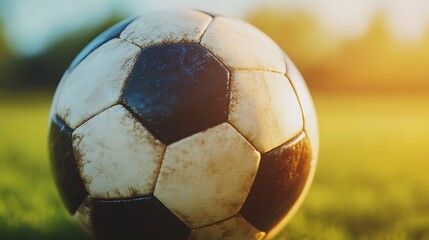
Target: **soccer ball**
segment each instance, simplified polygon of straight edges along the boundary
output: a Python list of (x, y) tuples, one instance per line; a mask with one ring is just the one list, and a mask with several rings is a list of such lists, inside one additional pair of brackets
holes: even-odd
[(92, 41), (75, 59), (65, 73), (55, 93), (50, 116), (50, 151), (55, 181), (66, 208), (84, 227), (98, 239), (264, 239), (277, 233), (296, 211), (311, 182), (317, 161), (318, 145), (318, 131), (315, 113), (310, 95), (301, 76), (291, 61), (273, 41), (254, 27), (242, 21), (193, 10), (163, 11), (124, 21), (114, 26)]

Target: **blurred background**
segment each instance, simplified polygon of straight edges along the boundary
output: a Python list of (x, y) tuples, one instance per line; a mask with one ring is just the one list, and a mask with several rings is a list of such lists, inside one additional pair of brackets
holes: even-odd
[(247, 20), (267, 33), (289, 54), (303, 74), (313, 95), (319, 118), (321, 141), (321, 149), (318, 169), (313, 186), (300, 211), (277, 239), (429, 239), (429, 93), (429, 2), (425, 0), (251, 0), (184, 0), (178, 1), (140, 0), (115, 1), (111, 0), (32, 0), (0, 0), (0, 239), (88, 239), (62, 207), (51, 178), (47, 153), (47, 119), (51, 98), (62, 74), (74, 57), (85, 44), (107, 27), (124, 18), (167, 7), (190, 7)]

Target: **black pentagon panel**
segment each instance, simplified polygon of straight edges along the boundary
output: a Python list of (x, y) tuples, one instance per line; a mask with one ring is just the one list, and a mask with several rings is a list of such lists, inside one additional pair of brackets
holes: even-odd
[(174, 239), (180, 240), (187, 238), (191, 230), (172, 213), (158, 200), (154, 196), (127, 200), (94, 200), (92, 208), (92, 220), (95, 233), (97, 239), (104, 240), (143, 240)]
[(241, 211), (242, 216), (258, 229), (268, 232), (283, 219), (300, 196), (308, 177), (310, 171), (311, 153), (309, 142), (304, 133), (287, 143), (262, 155), (258, 172), (251, 190)]
[(134, 20), (135, 20), (135, 16), (134, 18), (129, 18), (122, 21), (116, 24), (105, 31), (99, 35), (86, 46), (76, 57), (72, 62), (69, 68), (71, 70), (73, 69), (90, 54), (96, 49), (102, 45), (110, 40), (115, 38), (119, 38), (120, 35), (123, 30)]
[(57, 115), (52, 120), (50, 131), (49, 139), (52, 171), (54, 176), (55, 181), (61, 197), (68, 211), (72, 214), (74, 214), (85, 198), (88, 195), (81, 179), (75, 158), (71, 139), (72, 131)]
[(139, 120), (159, 139), (165, 143), (169, 144), (196, 133), (224, 122), (227, 120), (229, 100), (229, 72), (211, 53), (198, 44), (172, 44), (151, 47), (143, 50), (134, 68), (124, 92), (123, 101), (127, 108), (136, 115)]

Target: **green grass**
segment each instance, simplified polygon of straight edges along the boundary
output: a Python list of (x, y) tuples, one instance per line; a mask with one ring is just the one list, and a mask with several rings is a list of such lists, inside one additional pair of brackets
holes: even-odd
[[(321, 139), (321, 150), (317, 174), (309, 194), (302, 207), (284, 232), (276, 239), (324, 239), (331, 240), (354, 239), (429, 239), (429, 112), (429, 97), (403, 96), (335, 96), (325, 94), (314, 96), (319, 116)], [(88, 239), (68, 215), (62, 206), (52, 181), (47, 154), (47, 118), (49, 105), (48, 96), (16, 96), (0, 94), (0, 239)]]
[(0, 239), (86, 239), (85, 235), (71, 219), (62, 206), (52, 181), (47, 151), (47, 117), (49, 109), (48, 96), (24, 96), (0, 95), (0, 226)]

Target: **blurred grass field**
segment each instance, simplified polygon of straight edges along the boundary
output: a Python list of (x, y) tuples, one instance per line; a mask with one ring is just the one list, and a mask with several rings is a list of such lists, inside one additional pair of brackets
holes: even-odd
[[(429, 97), (420, 96), (350, 95), (332, 95), (325, 93), (314, 96), (319, 118), (321, 137), (321, 150), (316, 178), (308, 196), (299, 212), (278, 239), (322, 239), (331, 240), (354, 239), (429, 239), (429, 149), (427, 140), (429, 135)], [(0, 239), (88, 239), (67, 214), (60, 202), (52, 181), (47, 153), (47, 119), (50, 97), (46, 95), (13, 95), (9, 93), (0, 95)]]

